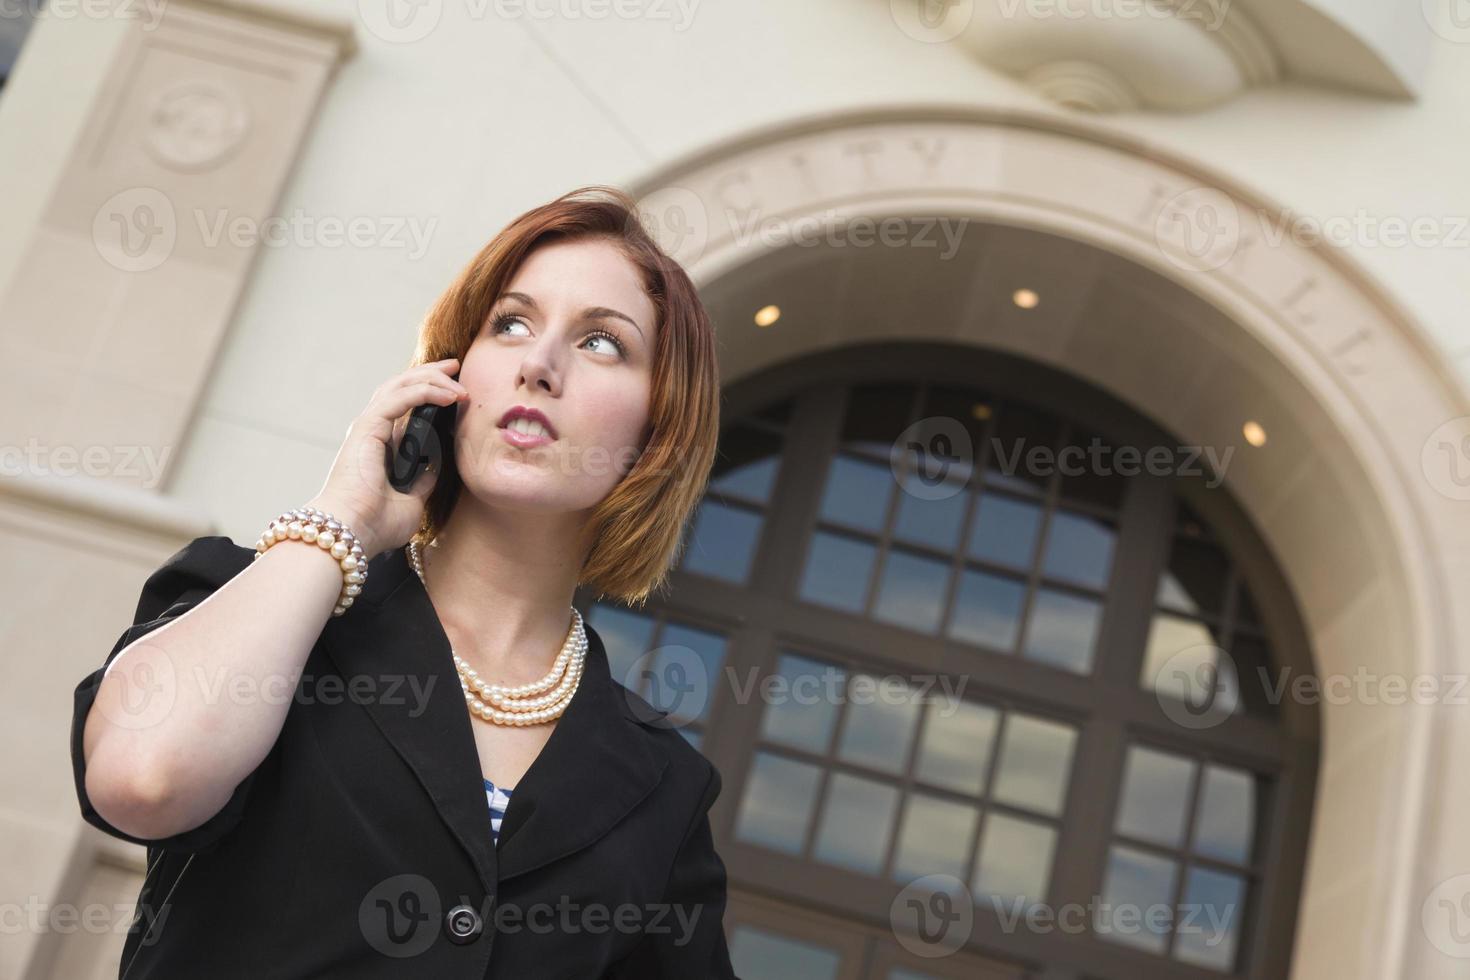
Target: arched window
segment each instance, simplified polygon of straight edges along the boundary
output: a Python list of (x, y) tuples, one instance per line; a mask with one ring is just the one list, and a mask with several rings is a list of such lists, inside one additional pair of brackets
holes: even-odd
[(1019, 977), (1078, 980), (1286, 975), (1316, 774), (1316, 711), (1278, 693), (1312, 668), (1290, 595), (1267, 550), (1223, 487), (1233, 456), (1184, 445), (1097, 389), (1015, 357), (936, 345), (873, 346), (810, 357), (728, 391), (719, 463), (670, 591), (638, 611), (598, 604), (587, 615), (606, 641), (615, 675), (659, 705), (726, 776), (714, 828), (730, 874), (732, 954), (744, 979)]

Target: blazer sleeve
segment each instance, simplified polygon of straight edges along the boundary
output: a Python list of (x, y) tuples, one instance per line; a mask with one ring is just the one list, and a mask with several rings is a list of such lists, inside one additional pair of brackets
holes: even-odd
[[(633, 951), (618, 964), (617, 977), (665, 980), (738, 980), (731, 962), (723, 924), (727, 895), (726, 867), (715, 849), (708, 812), (720, 793), (722, 784), (718, 770), (710, 764), (710, 774), (691, 825), (685, 835), (672, 868), (662, 901), (671, 908), (664, 920), (672, 925), (667, 930), (647, 933)], [(680, 924), (694, 919), (692, 928)]]
[(224, 836), (239, 823), (257, 776), (265, 763), (247, 775), (221, 810), (199, 826), (169, 837), (150, 840), (128, 835), (103, 819), (93, 806), (85, 789), (85, 763), (82, 749), (84, 726), (106, 670), (129, 643), (181, 617), (254, 561), (255, 549), (240, 547), (224, 536), (199, 536), (169, 558), (145, 580), (132, 625), (121, 635), (101, 667), (85, 677), (75, 689), (70, 745), (75, 787), (83, 820), (110, 835), (129, 842), (168, 851), (183, 852), (207, 851), (217, 846)]

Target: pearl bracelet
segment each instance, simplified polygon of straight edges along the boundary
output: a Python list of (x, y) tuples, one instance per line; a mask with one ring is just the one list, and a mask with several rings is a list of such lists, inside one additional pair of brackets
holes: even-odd
[(338, 561), (343, 573), (343, 585), (332, 613), (333, 617), (340, 617), (350, 608), (368, 578), (368, 560), (356, 535), (344, 524), (323, 511), (310, 507), (305, 507), (283, 513), (271, 523), (256, 544), (257, 560), (270, 547), (284, 540), (299, 540), (315, 544)]

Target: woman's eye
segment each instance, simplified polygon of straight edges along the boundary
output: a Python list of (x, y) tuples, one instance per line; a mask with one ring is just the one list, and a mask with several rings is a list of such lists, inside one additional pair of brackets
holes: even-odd
[(588, 342), (597, 341), (602, 341), (609, 348), (608, 353), (614, 353), (620, 356), (625, 355), (626, 351), (622, 343), (610, 334), (603, 332), (595, 332), (589, 336)]
[(494, 319), (492, 326), (492, 333), (497, 334), (502, 333), (502, 328), (510, 323), (517, 322), (521, 322), (519, 317), (507, 314), (503, 314)]

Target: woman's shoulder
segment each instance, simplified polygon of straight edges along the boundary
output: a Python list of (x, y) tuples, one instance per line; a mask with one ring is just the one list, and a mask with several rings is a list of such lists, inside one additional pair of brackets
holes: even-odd
[(712, 781), (718, 784), (719, 775), (714, 766), (683, 734), (681, 721), (653, 704), (612, 677), (607, 682), (625, 718), (632, 723), (650, 748), (668, 761), (669, 773), (679, 782), (690, 785), (697, 791), (703, 791)]

